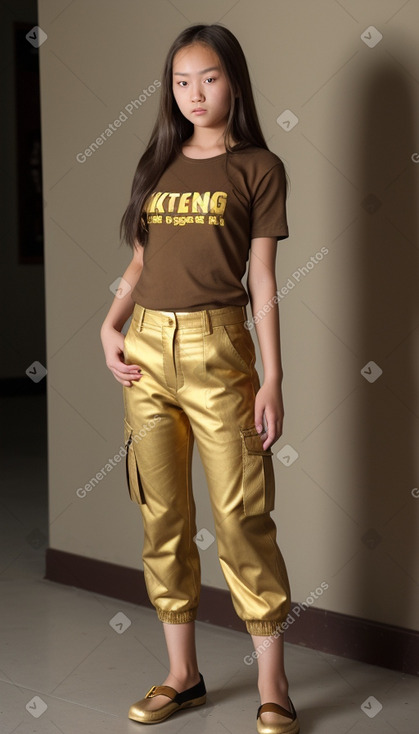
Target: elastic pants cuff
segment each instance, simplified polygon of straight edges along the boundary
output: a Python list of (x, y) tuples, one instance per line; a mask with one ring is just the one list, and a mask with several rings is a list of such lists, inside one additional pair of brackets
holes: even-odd
[(281, 627), (282, 621), (267, 621), (249, 620), (245, 622), (247, 631), (252, 635), (264, 636), (268, 636), (272, 635), (276, 632), (282, 632)]
[(177, 624), (190, 622), (195, 620), (197, 613), (197, 609), (186, 610), (182, 612), (170, 611), (163, 610), (156, 607), (157, 614), (160, 621), (171, 624)]

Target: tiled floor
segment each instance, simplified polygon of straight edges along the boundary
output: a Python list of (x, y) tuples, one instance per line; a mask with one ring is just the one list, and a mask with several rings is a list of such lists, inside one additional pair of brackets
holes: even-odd
[[(166, 675), (167, 661), (161, 626), (152, 611), (110, 598), (44, 580), (44, 558), (48, 535), (46, 500), (46, 467), (41, 451), (45, 441), (43, 398), (24, 397), (3, 402), (2, 469), (2, 488), (0, 498), (1, 555), (0, 560), (0, 733), (6, 734), (133, 734), (145, 728), (126, 718), (129, 706), (144, 695), (149, 687), (162, 681)], [(286, 665), (291, 687), (290, 692), (299, 714), (302, 734), (417, 734), (419, 730), (419, 682), (417, 678), (291, 645), (286, 645)], [(197, 622), (197, 644), (200, 666), (208, 690), (207, 703), (203, 707), (178, 713), (154, 729), (165, 733), (252, 734), (256, 732), (255, 715), (259, 703), (256, 684), (256, 664), (246, 665), (243, 658), (251, 651), (249, 635)], [(23, 458), (12, 427), (28, 409), (38, 429), (24, 446), (31, 453)], [(110, 622), (118, 614), (123, 627), (114, 627)]]

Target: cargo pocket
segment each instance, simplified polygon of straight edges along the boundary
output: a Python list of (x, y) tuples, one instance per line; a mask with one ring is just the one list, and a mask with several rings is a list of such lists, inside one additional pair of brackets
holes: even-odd
[(139, 504), (145, 504), (144, 492), (139, 471), (133, 443), (133, 430), (129, 423), (124, 418), (124, 439), (126, 454), (126, 477), (129, 494), (131, 500)]
[(254, 426), (247, 428), (239, 428), (242, 440), (243, 484), (243, 502), (245, 515), (255, 515), (272, 511), (274, 507), (275, 495), (275, 480), (272, 459), (273, 452), (270, 448), (263, 450), (261, 439)]

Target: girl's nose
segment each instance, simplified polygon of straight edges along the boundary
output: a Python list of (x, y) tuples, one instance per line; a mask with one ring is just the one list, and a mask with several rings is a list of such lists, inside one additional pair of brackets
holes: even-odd
[(204, 98), (204, 95), (201, 89), (199, 88), (194, 88), (196, 89), (192, 89), (191, 99), (193, 102), (200, 101)]

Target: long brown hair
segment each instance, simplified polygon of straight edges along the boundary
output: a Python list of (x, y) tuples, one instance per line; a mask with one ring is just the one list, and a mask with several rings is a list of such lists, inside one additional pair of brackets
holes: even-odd
[(188, 27), (180, 33), (169, 49), (164, 66), (158, 115), (147, 146), (137, 165), (132, 185), (130, 201), (123, 215), (120, 226), (120, 232), (128, 245), (134, 248), (136, 239), (144, 246), (148, 241), (148, 229), (145, 210), (146, 201), (153, 191), (164, 171), (181, 151), (184, 141), (191, 137), (194, 127), (181, 113), (175, 100), (172, 88), (172, 70), (174, 55), (181, 49), (196, 43), (206, 44), (215, 51), (218, 56), (230, 88), (231, 100), (230, 112), (224, 133), (224, 142), (227, 154), (233, 152), (229, 140), (239, 141), (233, 146), (235, 150), (253, 146), (268, 149), (257, 115), (247, 64), (243, 51), (238, 41), (231, 31), (218, 24), (205, 25), (201, 24)]

